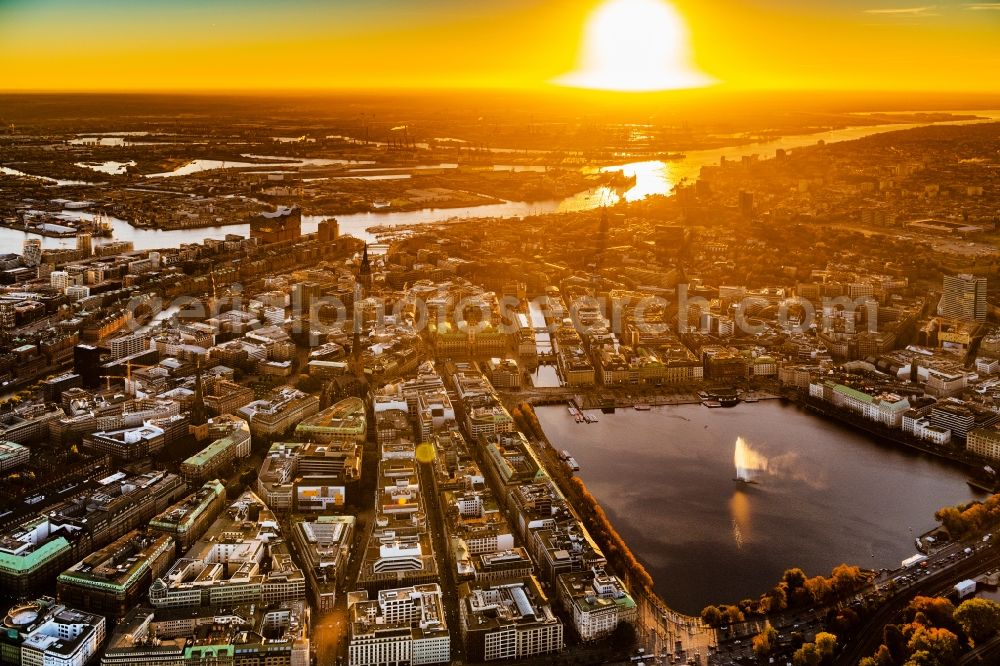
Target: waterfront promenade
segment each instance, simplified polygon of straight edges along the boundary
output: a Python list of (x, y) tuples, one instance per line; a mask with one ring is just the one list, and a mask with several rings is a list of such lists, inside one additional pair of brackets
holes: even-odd
[[(718, 643), (715, 629), (703, 624), (700, 618), (673, 611), (653, 590), (636, 583), (628, 571), (616, 567), (615, 572), (625, 581), (636, 602), (638, 610), (638, 620), (636, 629), (638, 645), (644, 648), (648, 656), (657, 655), (692, 656), (699, 653), (704, 661), (710, 649)], [(579, 507), (584, 500), (569, 481), (571, 475), (559, 459), (555, 450), (548, 441), (531, 440), (533, 445), (548, 474), (574, 507)]]

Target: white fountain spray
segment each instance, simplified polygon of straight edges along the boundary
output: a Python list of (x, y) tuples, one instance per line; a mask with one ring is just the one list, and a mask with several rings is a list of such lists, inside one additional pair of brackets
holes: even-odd
[(734, 459), (734, 463), (736, 471), (736, 479), (745, 482), (752, 482), (758, 472), (766, 472), (768, 468), (768, 458), (758, 452), (753, 450), (747, 442), (741, 437), (738, 437), (735, 444)]

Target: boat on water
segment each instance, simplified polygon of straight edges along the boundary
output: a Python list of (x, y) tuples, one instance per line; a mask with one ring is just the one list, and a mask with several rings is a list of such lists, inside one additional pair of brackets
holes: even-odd
[(639, 403), (641, 404), (635, 404), (633, 408), (637, 411), (647, 411), (651, 410), (651, 406), (647, 404), (643, 404)]
[(989, 481), (972, 477), (972, 478), (967, 479), (967, 483), (970, 487), (992, 494), (1000, 493), (1000, 485), (995, 481)]
[(704, 406), (711, 408), (719, 408), (723, 406), (722, 403), (716, 400), (703, 400), (701, 404)]
[(967, 479), (967, 483), (970, 487), (993, 494), (1000, 492), (1000, 481), (996, 471), (989, 465), (983, 467), (979, 474), (972, 476)]
[(573, 457), (569, 457), (564, 461), (566, 466), (572, 471), (576, 472), (580, 470), (580, 468), (578, 464)]
[(722, 407), (732, 407), (739, 403), (740, 399), (736, 388), (720, 388), (710, 390), (707, 397), (710, 401), (717, 402)]
[(744, 399), (743, 397), (743, 402), (748, 403), (756, 403), (760, 400), (759, 399), (758, 397), (745, 397)]

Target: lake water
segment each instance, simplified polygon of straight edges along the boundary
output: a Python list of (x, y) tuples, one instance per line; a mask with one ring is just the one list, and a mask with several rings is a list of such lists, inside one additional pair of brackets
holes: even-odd
[[(613, 414), (596, 413), (598, 423), (578, 425), (564, 406), (537, 407), (538, 418), (554, 448), (568, 450), (582, 467), (579, 474), (636, 555), (645, 562), (662, 597), (677, 610), (697, 614), (706, 604), (756, 597), (772, 587), (786, 568), (799, 565), (810, 575), (827, 574), (834, 565), (845, 562), (871, 568), (894, 567), (915, 552), (913, 537), (933, 528), (935, 510), (980, 496), (967, 485), (961, 468), (874, 441), (867, 436), (776, 400), (711, 410), (700, 405), (654, 407), (651, 411), (618, 410)], [(748, 485), (734, 483), (737, 440), (743, 439), (744, 461), (759, 483)]]
[[(365, 229), (372, 226), (393, 226), (445, 221), (449, 219), (474, 216), (483, 217), (512, 218), (545, 213), (579, 211), (616, 203), (622, 198), (630, 202), (654, 194), (669, 194), (681, 179), (696, 180), (703, 166), (717, 165), (723, 156), (735, 160), (744, 155), (758, 154), (763, 158), (772, 157), (778, 148), (788, 150), (815, 144), (819, 141), (831, 142), (851, 140), (885, 132), (924, 126), (926, 122), (845, 128), (813, 134), (783, 137), (775, 140), (721, 149), (689, 151), (683, 159), (668, 162), (648, 161), (602, 168), (609, 171), (620, 170), (637, 178), (635, 186), (621, 194), (604, 187), (579, 193), (563, 199), (534, 202), (512, 201), (473, 207), (408, 211), (384, 211), (335, 216), (340, 223), (341, 232), (367, 240), (375, 240)], [(175, 247), (181, 243), (198, 243), (207, 238), (221, 238), (228, 233), (247, 235), (250, 227), (244, 224), (166, 231), (133, 228), (127, 221), (113, 221), (115, 240), (132, 241), (137, 250)], [(362, 162), (316, 158), (275, 157), (247, 153), (245, 158), (282, 161), (252, 165), (259, 167), (323, 166), (337, 164), (367, 164)], [(152, 175), (159, 178), (183, 175), (216, 168), (230, 168), (250, 164), (194, 158), (174, 171)], [(18, 251), (26, 235), (20, 231), (0, 227), (0, 246), (6, 251)], [(75, 239), (41, 238), (44, 248), (74, 247)], [(314, 232), (318, 221), (330, 216), (303, 216), (303, 233)], [(988, 120), (1000, 120), (1000, 111), (950, 111), (950, 113), (975, 113)], [(53, 183), (54, 197), (62, 185), (88, 184), (36, 176)], [(23, 175), (18, 170), (0, 167), (0, 173)], [(966, 124), (985, 121), (956, 121), (942, 124)], [(427, 168), (438, 168), (452, 165), (436, 165)], [(118, 133), (116, 138), (123, 138), (125, 133)], [(511, 149), (511, 153), (525, 152)]]

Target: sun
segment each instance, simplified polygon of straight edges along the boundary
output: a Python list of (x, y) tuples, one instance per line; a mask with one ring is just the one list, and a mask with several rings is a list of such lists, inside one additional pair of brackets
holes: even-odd
[(686, 24), (678, 12), (669, 4), (660, 0), (609, 0), (596, 10), (587, 23), (579, 69), (555, 80), (557, 84), (574, 87), (626, 91), (652, 91), (703, 87), (714, 83), (713, 79), (697, 70), (692, 64)]

